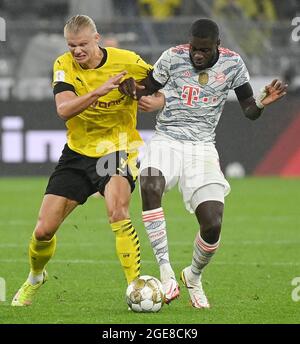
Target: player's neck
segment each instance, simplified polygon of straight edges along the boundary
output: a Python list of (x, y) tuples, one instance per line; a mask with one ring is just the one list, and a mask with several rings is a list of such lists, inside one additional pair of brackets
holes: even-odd
[(94, 69), (101, 65), (102, 60), (104, 56), (104, 54), (101, 48), (99, 47), (95, 52), (94, 54), (88, 62), (84, 64), (80, 64), (80, 66), (84, 69)]

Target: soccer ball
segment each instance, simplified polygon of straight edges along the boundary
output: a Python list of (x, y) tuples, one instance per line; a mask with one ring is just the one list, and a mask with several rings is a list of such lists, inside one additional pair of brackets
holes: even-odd
[(128, 304), (132, 311), (137, 312), (158, 312), (162, 308), (164, 301), (164, 294), (162, 285), (160, 281), (156, 278), (148, 275), (144, 275), (136, 279), (129, 284), (126, 291), (126, 300)]

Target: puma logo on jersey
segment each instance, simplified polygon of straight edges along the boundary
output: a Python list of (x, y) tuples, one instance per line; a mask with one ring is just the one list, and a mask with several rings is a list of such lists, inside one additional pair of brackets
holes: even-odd
[(82, 80), (78, 77), (76, 77), (76, 81), (77, 79), (83, 86), (83, 84)]

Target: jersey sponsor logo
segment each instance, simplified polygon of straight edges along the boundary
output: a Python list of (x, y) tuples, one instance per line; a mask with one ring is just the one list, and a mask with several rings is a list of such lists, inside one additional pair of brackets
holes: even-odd
[(122, 96), (122, 97), (116, 100), (110, 101), (109, 102), (97, 101), (95, 104), (95, 106), (97, 106), (101, 108), (109, 108), (111, 106), (115, 105), (119, 105), (125, 98), (125, 96)]
[(200, 102), (206, 103), (209, 104), (213, 104), (217, 102), (218, 98), (216, 97), (202, 97), (201, 99), (200, 97)]
[(64, 82), (65, 80), (65, 72), (63, 70), (59, 70), (55, 72), (55, 75), (54, 82)]
[(184, 101), (185, 100), (184, 104), (190, 107), (195, 107), (195, 102), (199, 102), (200, 87), (197, 87), (188, 85), (184, 85), (182, 91), (181, 97)]

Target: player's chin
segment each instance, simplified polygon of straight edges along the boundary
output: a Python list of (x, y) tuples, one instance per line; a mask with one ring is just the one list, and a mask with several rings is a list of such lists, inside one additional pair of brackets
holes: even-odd
[(205, 69), (207, 67), (207, 63), (205, 62), (195, 62), (194, 60), (194, 64), (195, 68), (200, 69)]
[(205, 62), (200, 62), (202, 63), (198, 62), (200, 63), (195, 63), (195, 67), (198, 69), (205, 69), (207, 67), (207, 63)]

